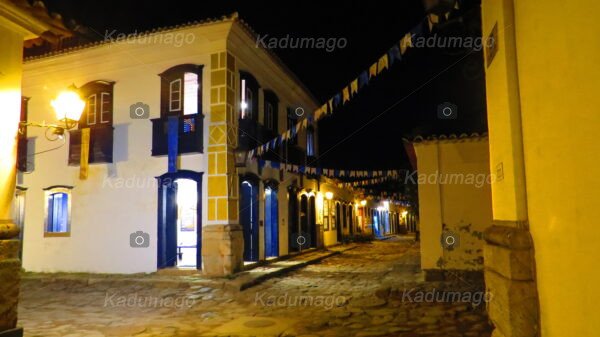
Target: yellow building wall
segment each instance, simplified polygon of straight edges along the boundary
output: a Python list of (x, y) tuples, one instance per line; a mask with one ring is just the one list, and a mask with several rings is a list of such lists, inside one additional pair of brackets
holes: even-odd
[(600, 13), (600, 3), (596, 1), (562, 1), (550, 0), (541, 5), (531, 1), (515, 1), (515, 18), (517, 53), (521, 99), (529, 220), (535, 248), (541, 318), (542, 337), (573, 336), (600, 336), (600, 321), (592, 318), (597, 312), (600, 294), (596, 283), (600, 276), (597, 265), (600, 260), (600, 219), (597, 212), (600, 205), (600, 146), (597, 138), (600, 125), (600, 109), (596, 103), (600, 82), (600, 22), (594, 13)]
[[(491, 163), (492, 171), (498, 162), (504, 161), (505, 184), (509, 186), (507, 166), (509, 153), (505, 151), (515, 135), (521, 132), (517, 124), (522, 123), (523, 151), (525, 180), (519, 183), (526, 188), (527, 198), (516, 203), (526, 205), (530, 231), (534, 242), (540, 314), (540, 334), (545, 337), (584, 336), (596, 336), (600, 334), (600, 321), (594, 318), (600, 298), (596, 282), (600, 277), (600, 272), (596, 266), (600, 258), (600, 221), (597, 213), (600, 185), (600, 148), (597, 137), (600, 120), (600, 110), (595, 102), (600, 84), (600, 22), (594, 14), (600, 12), (600, 4), (596, 1), (486, 1), (482, 3), (483, 33), (488, 34), (496, 22), (500, 36), (498, 54), (486, 71), (488, 99), (488, 115), (492, 154)], [(509, 201), (514, 198), (508, 187), (495, 184), (493, 190), (495, 219), (506, 219), (508, 215), (521, 213), (521, 209)], [(514, 58), (505, 64), (505, 56), (511, 52)], [(520, 117), (513, 112), (520, 110)]]
[[(440, 141), (429, 141), (414, 144), (417, 156), (419, 192), (420, 229), (421, 233), (421, 265), (423, 269), (464, 270), (481, 270), (483, 266), (483, 231), (492, 224), (492, 215), (489, 166), (488, 143), (486, 138), (471, 138), (462, 140)], [(443, 230), (454, 233), (458, 240), (458, 246), (451, 250), (442, 248), (441, 237)]]

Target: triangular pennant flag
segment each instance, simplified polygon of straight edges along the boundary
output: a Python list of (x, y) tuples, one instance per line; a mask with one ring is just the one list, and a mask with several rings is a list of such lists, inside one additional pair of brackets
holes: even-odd
[(328, 103), (328, 107), (327, 114), (332, 114), (333, 112), (334, 106), (333, 102), (333, 98), (331, 99), (329, 99), (327, 105)]
[(393, 46), (393, 47), (389, 49), (388, 54), (390, 66), (394, 64), (397, 61), (401, 61), (402, 57), (399, 47), (396, 45)]
[(376, 76), (377, 74), (377, 62), (376, 62), (372, 64), (369, 69), (369, 79)]
[(259, 159), (258, 162), (260, 168), (263, 168), (265, 165), (265, 160)]
[(377, 72), (378, 74), (382, 72), (383, 70), (388, 68), (388, 56), (389, 55), (385, 54), (383, 56), (382, 55), (378, 61)]
[[(316, 109), (314, 113), (315, 119), (319, 120), (324, 113), (323, 111), (323, 107), (320, 107)], [(326, 108), (326, 105), (325, 106)]]
[(277, 169), (279, 169), (281, 167), (281, 163), (277, 162), (271, 162), (271, 164), (272, 168)]
[(345, 87), (342, 91), (343, 100), (343, 104), (350, 100), (350, 94), (349, 87)]
[(361, 89), (366, 85), (368, 84), (369, 80), (369, 75), (367, 71), (362, 71), (364, 72), (361, 72), (358, 78), (358, 88)]
[(338, 93), (333, 97), (333, 104), (334, 108), (336, 108), (340, 106), (342, 99), (341, 100), (341, 95), (342, 94)]
[(353, 95), (357, 94), (358, 92), (358, 79), (359, 78), (355, 79), (350, 83), (350, 94)]
[(411, 47), (413, 47), (412, 38), (411, 34), (409, 33), (408, 33), (401, 39), (400, 44), (400, 48), (401, 54), (405, 54), (406, 50)]

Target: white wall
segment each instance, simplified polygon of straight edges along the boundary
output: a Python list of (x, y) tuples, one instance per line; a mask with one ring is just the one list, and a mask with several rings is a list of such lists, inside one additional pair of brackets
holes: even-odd
[[(225, 49), (225, 38), (230, 22), (183, 29), (176, 32), (194, 36), (194, 42), (177, 47), (163, 43), (113, 44), (90, 48), (66, 54), (29, 61), (24, 65), (23, 95), (30, 97), (29, 120), (55, 122), (48, 102), (60, 91), (74, 83), (78, 86), (94, 80), (114, 81), (114, 159), (112, 164), (91, 164), (88, 180), (79, 180), (79, 167), (67, 166), (68, 143), (59, 149), (34, 156), (35, 170), (29, 174), (19, 174), (18, 185), (28, 188), (26, 197), (23, 266), (28, 271), (54, 272), (58, 271), (116, 273), (152, 272), (156, 270), (157, 204), (157, 189), (154, 178), (167, 172), (167, 157), (151, 157), (152, 130), (150, 120), (132, 120), (129, 116), (129, 106), (139, 101), (150, 105), (150, 119), (160, 116), (160, 80), (158, 74), (175, 65), (189, 63), (204, 65), (203, 84), (204, 139), (207, 144), (207, 121), (209, 117), (210, 54)], [(71, 232), (70, 237), (44, 237), (44, 193), (42, 189), (54, 185), (73, 185)], [(205, 172), (206, 162), (203, 154), (181, 155), (180, 169)], [(49, 142), (44, 138), (43, 129), (29, 128), (29, 136), (35, 138), (35, 152), (43, 151), (58, 146), (59, 142)], [(151, 243), (149, 248), (130, 248), (129, 234), (140, 229), (150, 234)], [(202, 203), (206, 205), (206, 176), (204, 176)], [(206, 223), (206, 212), (203, 212), (202, 223)]]

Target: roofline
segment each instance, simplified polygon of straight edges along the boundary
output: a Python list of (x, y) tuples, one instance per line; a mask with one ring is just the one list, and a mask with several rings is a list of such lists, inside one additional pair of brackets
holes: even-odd
[[(145, 36), (185, 29), (229, 22), (237, 20), (238, 16), (237, 11), (228, 16), (226, 15), (219, 18), (211, 18), (202, 20), (192, 21), (183, 24), (161, 27), (148, 30), (137, 33), (138, 38)], [(30, 56), (24, 59), (25, 62), (49, 58), (68, 54), (83, 50), (119, 43), (118, 41), (110, 40), (99, 40), (77, 46), (49, 52), (44, 54), (34, 56)]]
[[(247, 34), (252, 39), (256, 39), (258, 35), (244, 20), (240, 19), (238, 13), (234, 13), (217, 18), (211, 18), (203, 20), (189, 22), (182, 24), (156, 28), (138, 33), (138, 36), (143, 36), (174, 31), (178, 30), (228, 22), (239, 23), (241, 30)], [(112, 44), (119, 42), (110, 40), (100, 40), (77, 46), (56, 51), (52, 51), (41, 55), (30, 56), (23, 60), (26, 62), (64, 55), (79, 51)], [(271, 50), (261, 46), (260, 48), (265, 51), (272, 61), (276, 64), (293, 80), (297, 83), (302, 90), (306, 93), (316, 106), (320, 106), (320, 102), (316, 97), (291, 69)]]
[(468, 141), (487, 140), (489, 135), (485, 132), (480, 134), (476, 133), (469, 134), (463, 133), (459, 135), (455, 134), (441, 135), (431, 135), (426, 137), (419, 135), (411, 139), (404, 138), (402, 139), (404, 143), (416, 144), (429, 143), (448, 143), (453, 142)]
[(49, 31), (56, 28), (49, 23), (37, 18), (27, 11), (8, 1), (0, 1), (0, 13), (2, 13), (2, 17), (16, 25), (36, 37), (40, 36)]
[[(274, 63), (281, 67), (283, 71), (299, 85), (302, 90), (306, 92), (309, 97), (314, 102), (315, 106), (319, 106), (322, 104), (320, 102), (312, 92), (286, 64), (279, 57), (275, 52), (270, 49), (260, 46), (261, 49), (264, 50)], [(237, 17), (234, 21), (238, 23), (244, 32), (254, 41), (259, 35), (252, 29), (250, 25), (243, 20), (238, 18)]]

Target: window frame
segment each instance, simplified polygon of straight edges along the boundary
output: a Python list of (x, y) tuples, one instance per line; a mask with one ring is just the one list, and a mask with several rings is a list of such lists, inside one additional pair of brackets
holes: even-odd
[[(85, 108), (86, 116), (86, 124), (88, 127), (93, 126), (95, 126), (97, 122), (97, 93), (93, 93), (95, 94), (90, 95), (87, 97), (85, 105), (86, 109)], [(90, 110), (91, 105), (92, 107), (91, 101), (92, 97), (93, 99), (93, 112), (94, 120), (92, 124), (90, 121), (90, 115), (91, 117)]]
[[(71, 235), (72, 206), (72, 186), (52, 186), (44, 189), (44, 237), (70, 237)], [(58, 232), (48, 231), (49, 227), (49, 198), (53, 195), (60, 193), (66, 194), (67, 198), (67, 215), (66, 232)]]
[[(114, 81), (98, 80), (88, 82), (80, 87), (78, 91), (82, 97), (85, 97), (85, 105), (84, 112), (79, 119), (78, 129), (99, 127), (108, 125), (112, 126), (114, 122)], [(91, 97), (94, 97), (94, 122), (90, 124), (90, 106), (89, 102)], [(108, 101), (105, 105), (104, 97), (108, 97)], [(106, 120), (103, 117), (108, 116)]]
[[(168, 100), (169, 112), (181, 112), (182, 110), (183, 96), (182, 98), (183, 87), (182, 82), (183, 82), (181, 78), (177, 78), (177, 79), (170, 81), (169, 86)], [(178, 84), (178, 90), (173, 90), (174, 84)], [(177, 92), (177, 100), (173, 99), (173, 94)], [(177, 108), (173, 107), (174, 103), (177, 103)]]
[[(264, 113), (263, 124), (266, 128), (278, 133), (279, 126), (278, 125), (279, 104), (279, 100), (277, 96), (273, 91), (269, 90), (264, 90)], [(271, 107), (271, 113), (269, 113), (269, 107)]]
[[(203, 74), (203, 65), (191, 64), (181, 64), (172, 67), (157, 75), (161, 78), (160, 98), (161, 100), (160, 118), (165, 118), (168, 116), (177, 116), (181, 117), (204, 113), (202, 108)], [(187, 73), (191, 73), (196, 75), (197, 87), (197, 108), (195, 113), (186, 113), (186, 84), (185, 78)], [(180, 90), (173, 91), (173, 83), (178, 83)], [(178, 100), (173, 100), (174, 92), (177, 96)], [(177, 103), (177, 107), (173, 106), (173, 103)]]
[[(247, 119), (255, 121), (257, 124), (259, 121), (259, 95), (260, 85), (254, 76), (248, 72), (240, 70), (239, 73), (239, 89), (238, 93), (239, 105), (239, 119)], [(242, 102), (246, 101), (246, 111), (242, 107)], [(248, 92), (250, 92), (250, 98), (248, 98)]]
[(315, 150), (315, 131), (313, 126), (309, 125), (307, 128), (306, 141), (306, 151), (307, 157), (316, 157)]

